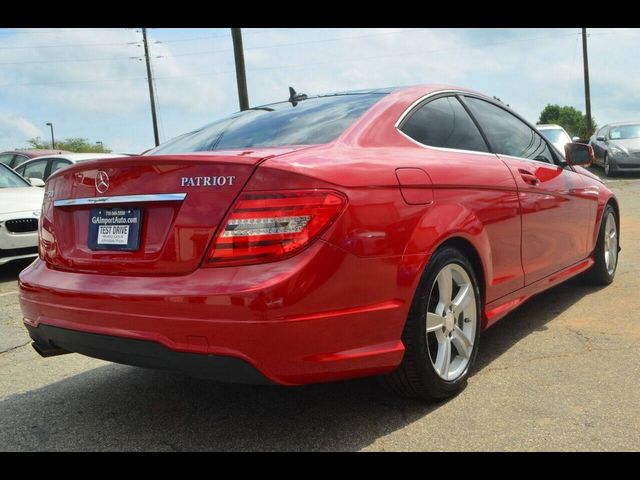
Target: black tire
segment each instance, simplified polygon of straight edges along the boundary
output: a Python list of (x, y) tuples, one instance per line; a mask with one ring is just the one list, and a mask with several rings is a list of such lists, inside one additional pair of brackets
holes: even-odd
[(605, 153), (603, 161), (603, 166), (604, 172), (606, 177), (613, 177), (616, 172), (616, 167), (615, 162), (610, 159), (608, 155), (608, 153)]
[[(595, 285), (607, 285), (613, 282), (616, 272), (619, 257), (616, 255), (614, 270), (610, 273), (607, 268), (605, 256), (605, 239), (606, 221), (609, 215), (613, 215), (616, 227), (617, 240), (619, 237), (619, 221), (614, 209), (611, 204), (607, 204), (603, 213), (598, 237), (595, 249), (593, 255), (595, 263), (585, 274), (585, 279), (589, 283)], [(616, 240), (617, 251), (619, 252), (619, 244)]]
[[(466, 386), (466, 380), (475, 360), (478, 351), (482, 312), (482, 303), (475, 270), (469, 260), (458, 248), (445, 246), (437, 250), (432, 256), (424, 272), (417, 288), (402, 336), (405, 352), (402, 362), (396, 370), (381, 378), (383, 384), (392, 391), (403, 396), (433, 401), (441, 400), (454, 396)], [(433, 292), (437, 276), (444, 267), (452, 263), (462, 267), (469, 277), (475, 296), (476, 320), (474, 341), (468, 363), (461, 374), (452, 381), (447, 381), (440, 377), (435, 369), (430, 356), (426, 330), (426, 316), (430, 297)]]

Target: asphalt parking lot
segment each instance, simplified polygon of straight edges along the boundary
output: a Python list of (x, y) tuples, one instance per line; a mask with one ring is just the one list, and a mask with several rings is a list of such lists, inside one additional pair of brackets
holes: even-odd
[(17, 293), (17, 276), (26, 263), (0, 267), (0, 451), (47, 450), (132, 450), (155, 451), (188, 450), (239, 450), (432, 451), (451, 450), (512, 451), (640, 450), (640, 241), (640, 177), (617, 178), (608, 182), (620, 200), (622, 213), (620, 263), (614, 283), (606, 288), (585, 287), (578, 278), (541, 294), (483, 334), (477, 364), (465, 390), (455, 398), (444, 403), (428, 405), (393, 397), (370, 379), (292, 388), (243, 386), (205, 381), (170, 373), (112, 364), (72, 354), (43, 360), (32, 348), (22, 324)]

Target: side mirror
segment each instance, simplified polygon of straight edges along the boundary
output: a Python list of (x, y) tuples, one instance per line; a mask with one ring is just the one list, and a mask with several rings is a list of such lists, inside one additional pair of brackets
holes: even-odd
[(606, 140), (604, 136), (599, 136), (595, 138), (597, 139), (595, 140), (603, 142)]
[(592, 145), (577, 143), (568, 143), (564, 145), (565, 153), (565, 157), (567, 164), (577, 166), (583, 166), (587, 167), (591, 165), (594, 157)]
[(31, 185), (35, 187), (43, 187), (45, 186), (45, 182), (41, 179), (37, 178), (30, 178), (28, 179)]
[(573, 137), (572, 138), (572, 142), (578, 142), (580, 141), (580, 137), (576, 136), (575, 136)]

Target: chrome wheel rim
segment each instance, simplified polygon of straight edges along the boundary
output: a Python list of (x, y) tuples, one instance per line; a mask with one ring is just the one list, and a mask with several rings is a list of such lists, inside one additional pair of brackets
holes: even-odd
[(467, 370), (473, 350), (476, 335), (477, 321), (477, 314), (475, 289), (468, 274), (463, 267), (452, 262), (441, 269), (431, 289), (427, 306), (426, 325), (426, 337), (429, 357), (435, 371), (443, 380), (454, 381), (463, 375)]
[(611, 212), (607, 215), (604, 232), (604, 256), (605, 264), (608, 274), (612, 275), (615, 270), (617, 263), (618, 248), (617, 227), (614, 215)]

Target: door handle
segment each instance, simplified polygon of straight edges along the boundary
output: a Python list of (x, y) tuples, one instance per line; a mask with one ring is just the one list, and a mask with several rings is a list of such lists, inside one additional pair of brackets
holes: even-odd
[(529, 184), (534, 186), (539, 184), (540, 182), (536, 175), (524, 169), (520, 169), (518, 170), (521, 176), (525, 183)]

